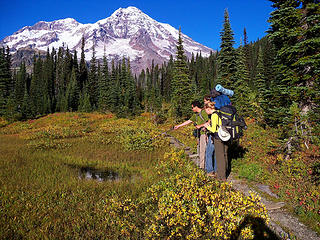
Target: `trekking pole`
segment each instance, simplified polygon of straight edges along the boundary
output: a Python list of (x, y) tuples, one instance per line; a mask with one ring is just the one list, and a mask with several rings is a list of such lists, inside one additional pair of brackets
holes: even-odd
[(174, 127), (171, 127), (171, 128), (161, 133), (150, 139), (149, 139), (146, 141), (140, 144), (144, 144), (148, 142), (153, 140), (158, 137), (165, 134), (170, 131), (174, 129)]

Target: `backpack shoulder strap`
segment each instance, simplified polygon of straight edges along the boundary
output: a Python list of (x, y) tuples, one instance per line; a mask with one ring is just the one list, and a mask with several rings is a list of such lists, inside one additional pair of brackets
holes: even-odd
[[(220, 110), (218, 110), (213, 113), (211, 114), (217, 114), (218, 118), (218, 122), (219, 124), (219, 120), (220, 118), (220, 122), (222, 126), (221, 114)], [(216, 128), (217, 131), (219, 127), (217, 123)], [(212, 128), (212, 120), (210, 123), (210, 124)]]
[(198, 115), (199, 115), (200, 118), (205, 122), (205, 121), (201, 113), (203, 111), (201, 110)]

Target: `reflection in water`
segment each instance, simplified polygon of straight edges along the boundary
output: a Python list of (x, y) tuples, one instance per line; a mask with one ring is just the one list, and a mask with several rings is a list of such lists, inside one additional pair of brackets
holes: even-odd
[(118, 173), (111, 171), (103, 171), (99, 170), (89, 167), (81, 167), (79, 171), (79, 178), (82, 179), (90, 179), (98, 181), (112, 181), (119, 180), (120, 177)]

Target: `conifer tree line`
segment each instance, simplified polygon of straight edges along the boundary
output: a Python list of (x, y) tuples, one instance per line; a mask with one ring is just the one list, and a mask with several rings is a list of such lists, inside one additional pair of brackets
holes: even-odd
[(82, 43), (82, 49), (80, 63), (78, 60), (76, 50), (73, 54), (66, 48), (60, 47), (57, 52), (53, 47), (51, 52), (48, 50), (45, 58), (35, 55), (33, 59), (32, 73), (28, 74), (24, 63), (22, 63), (19, 69), (12, 73), (11, 70), (9, 49), (6, 50), (2, 49), (0, 54), (1, 72), (1, 115), (17, 119), (25, 119), (32, 118), (46, 114), (55, 112), (82, 111), (88, 112), (96, 110), (104, 112), (109, 110), (118, 114), (133, 115), (138, 112), (141, 107), (138, 99), (136, 83), (134, 77), (131, 73), (129, 60), (123, 59), (119, 64), (112, 61), (110, 70), (105, 56), (102, 63), (98, 62), (95, 56), (95, 51), (93, 46), (92, 53), (92, 57), (88, 65), (85, 60), (84, 49), (85, 43), (83, 38)]
[(204, 95), (209, 93), (218, 83), (236, 92), (231, 101), (243, 116), (253, 117), (263, 124), (274, 126), (290, 126), (297, 118), (301, 119), (306, 115), (313, 124), (320, 121), (320, 84), (319, 80), (320, 62), (320, 13), (319, 0), (270, 0), (274, 9), (269, 18), (270, 28), (265, 38), (249, 43), (246, 29), (243, 30), (242, 42), (238, 48), (234, 48), (235, 40), (229, 13), (225, 9), (223, 24), (220, 36), (221, 42), (219, 51), (211, 53), (209, 57), (204, 57), (199, 53), (187, 59), (184, 51), (180, 28), (176, 56), (161, 65), (152, 64), (149, 68), (142, 70), (140, 74), (134, 76), (130, 69), (130, 59), (124, 59), (120, 62), (108, 62), (105, 56), (102, 62), (96, 60), (94, 47), (89, 65), (85, 60), (84, 49), (85, 43), (83, 38), (80, 62), (78, 62), (77, 52), (72, 53), (66, 48), (52, 49), (45, 58), (34, 57), (32, 74), (27, 74), (24, 62), (17, 71), (11, 72), (9, 49), (1, 49), (0, 54), (0, 91), (1, 115), (19, 116), (21, 118), (31, 118), (40, 115), (60, 111), (110, 111), (122, 116), (130, 116), (144, 111), (170, 114), (178, 118), (186, 118), (190, 116), (190, 104), (192, 100), (198, 99), (202, 101)]

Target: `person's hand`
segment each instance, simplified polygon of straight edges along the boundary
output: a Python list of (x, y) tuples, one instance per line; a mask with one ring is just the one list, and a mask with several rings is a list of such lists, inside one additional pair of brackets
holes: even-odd
[(203, 126), (201, 125), (196, 125), (195, 127), (198, 129), (199, 129)]
[(179, 126), (174, 126), (173, 130), (174, 129), (175, 130), (179, 128)]

